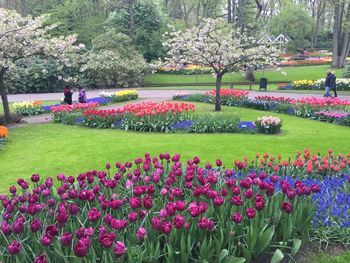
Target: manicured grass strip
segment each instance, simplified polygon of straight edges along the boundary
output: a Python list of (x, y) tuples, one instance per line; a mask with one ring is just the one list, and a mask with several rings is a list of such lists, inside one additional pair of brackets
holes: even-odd
[[(223, 158), (224, 164), (228, 166), (232, 165), (234, 159), (241, 159), (246, 156), (252, 159), (257, 152), (269, 152), (276, 155), (281, 154), (286, 158), (290, 156), (294, 157), (298, 149), (308, 148), (315, 153), (320, 152), (324, 153), (329, 148), (333, 148), (336, 153), (347, 153), (350, 148), (350, 128), (279, 114), (284, 122), (283, 133), (275, 136), (252, 134), (173, 134), (128, 132), (117, 130), (103, 130), (57, 124), (28, 125), (23, 127), (10, 129), (9, 141), (4, 151), (0, 151), (0, 192), (4, 192), (11, 185), (16, 183), (18, 177), (28, 178), (34, 173), (38, 173), (45, 177), (54, 176), (62, 172), (68, 175), (75, 175), (91, 169), (103, 169), (108, 161), (112, 164), (116, 161), (128, 161), (140, 156), (147, 152), (156, 155), (162, 152), (181, 153), (185, 159), (190, 158), (197, 155), (201, 157), (202, 162), (214, 161), (218, 158)], [(253, 121), (259, 116), (270, 115), (277, 115), (272, 113), (247, 109), (230, 107), (223, 107), (224, 112), (237, 113), (242, 120)], [(212, 111), (215, 106), (208, 104), (198, 104), (198, 112), (205, 112)]]
[(305, 261), (303, 262), (320, 263), (349, 263), (350, 261), (350, 252), (344, 252), (339, 255), (335, 256), (336, 255), (320, 254), (316, 254), (311, 257), (311, 260)]
[[(272, 70), (258, 71), (254, 73), (257, 82), (262, 76), (266, 77), (270, 81), (274, 81), (289, 82), (289, 81), (306, 79), (311, 80), (315, 80), (325, 78), (327, 69), (330, 69), (329, 65), (324, 65), (320, 66), (314, 66), (292, 67), (284, 67), (279, 70), (274, 69)], [(184, 83), (209, 82), (215, 82), (215, 78), (213, 74), (197, 75), (193, 75), (189, 76), (185, 75), (163, 74), (156, 74), (158, 73), (146, 76), (143, 83), (177, 83), (175, 82)], [(229, 73), (224, 75), (223, 82), (239, 82), (246, 81), (243, 73)], [(342, 74), (342, 70), (334, 70), (338, 78), (340, 78)], [(282, 74), (284, 71), (286, 75)]]

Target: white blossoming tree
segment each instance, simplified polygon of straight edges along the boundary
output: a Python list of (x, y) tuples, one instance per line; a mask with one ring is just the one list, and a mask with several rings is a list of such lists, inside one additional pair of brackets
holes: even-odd
[(40, 16), (34, 19), (30, 16), (24, 17), (14, 11), (0, 8), (0, 93), (3, 105), (6, 120), (10, 122), (10, 114), (7, 96), (7, 90), (4, 83), (4, 76), (11, 70), (16, 70), (15, 62), (20, 59), (24, 59), (36, 55), (44, 55), (56, 58), (58, 64), (62, 65), (69, 62), (66, 56), (67, 53), (83, 48), (82, 44), (78, 46), (73, 46), (73, 44), (76, 40), (76, 36), (72, 35), (64, 37), (52, 37), (49, 32), (57, 25), (47, 26), (43, 25), (47, 18), (47, 16)]
[(221, 101), (220, 94), (222, 78), (226, 72), (239, 71), (243, 66), (248, 67), (252, 67), (258, 65), (275, 64), (278, 54), (276, 49), (263, 43), (258, 43), (258, 40), (233, 28), (231, 24), (227, 25), (220, 19), (205, 19), (198, 27), (194, 27), (185, 31), (180, 31), (169, 34), (172, 38), (163, 44), (169, 49), (165, 60), (167, 65), (175, 65), (180, 67), (186, 64), (194, 64), (204, 66), (211, 67), (215, 73), (216, 79), (216, 96), (215, 111), (221, 111)]

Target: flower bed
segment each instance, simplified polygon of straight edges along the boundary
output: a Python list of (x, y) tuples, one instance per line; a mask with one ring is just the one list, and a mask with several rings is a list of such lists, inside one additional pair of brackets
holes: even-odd
[[(316, 81), (314, 80), (300, 80), (294, 81), (290, 84), (284, 84), (278, 87), (278, 89), (283, 89), (281, 90), (287, 89), (308, 90), (315, 89), (320, 90), (324, 90), (324, 85), (325, 79), (321, 79)], [(350, 90), (350, 79), (338, 78), (336, 81), (337, 86), (337, 90)]]
[(308, 80), (298, 80), (296, 81), (292, 81), (293, 90), (294, 89), (306, 90), (311, 89), (319, 89), (320, 87), (320, 85), (316, 82), (318, 81)]
[(75, 103), (71, 105), (63, 105), (53, 106), (52, 105), (51, 110), (53, 114), (53, 121), (55, 122), (59, 122), (67, 124), (74, 124), (77, 120), (82, 119), (83, 113), (85, 110), (94, 109), (98, 107), (100, 105), (96, 102), (90, 102), (88, 103)]
[[(247, 99), (248, 91), (243, 91), (242, 95), (239, 90), (236, 95), (229, 95), (230, 99), (226, 100), (226, 104), (222, 103), (224, 105), (245, 107), (259, 110), (263, 110), (284, 113), (301, 117), (314, 119), (323, 121), (322, 116), (314, 114), (317, 112), (324, 111), (340, 111), (346, 113), (350, 112), (350, 101), (337, 98), (319, 98), (313, 97), (309, 98), (291, 99), (286, 97), (264, 96), (257, 96), (253, 99)], [(211, 93), (201, 94), (185, 94), (177, 95), (173, 97), (174, 100), (195, 101), (209, 103), (215, 103), (215, 97), (213, 91)], [(342, 119), (342, 121), (335, 121), (334, 123), (350, 126), (348, 117)]]
[(115, 92), (116, 93), (102, 91), (99, 95), (104, 98), (108, 99), (114, 103), (115, 103), (134, 100), (138, 99), (138, 95), (137, 90), (121, 90), (123, 91), (119, 91)]
[(90, 127), (107, 128), (119, 127), (126, 130), (157, 132), (169, 132), (171, 125), (190, 118), (190, 114), (195, 110), (194, 104), (182, 103), (164, 102), (160, 103), (154, 102), (141, 102), (143, 103), (130, 104), (124, 105), (122, 108), (113, 110), (98, 110), (100, 111), (93, 110), (85, 111), (83, 115), (85, 125)]
[(268, 134), (275, 134), (280, 133), (282, 125), (283, 122), (281, 121), (279, 117), (268, 116), (264, 116), (258, 118), (255, 123), (259, 133)]
[(161, 103), (151, 102), (145, 102), (136, 104), (128, 104), (121, 108), (109, 110), (98, 110), (94, 109), (84, 111), (83, 116), (83, 124), (89, 127), (98, 128), (120, 128), (125, 130), (161, 132), (177, 132), (200, 133), (241, 132), (248, 132), (252, 133), (256, 132), (255, 128), (245, 129), (239, 127), (240, 120), (238, 116), (231, 114), (210, 113), (208, 114), (191, 114), (195, 109), (194, 104), (166, 102)]
[[(42, 179), (36, 174), (31, 177), (33, 186), (23, 179), (18, 180), (19, 189), (14, 186), (10, 187), (10, 196), (0, 195), (2, 216), (0, 247), (0, 261), (7, 262), (14, 260), (20, 262), (33, 262), (36, 257), (49, 258), (51, 263), (70, 261), (79, 257), (88, 262), (113, 262), (117, 257), (120, 262), (189, 262), (189, 260), (215, 262), (230, 260), (234, 262), (250, 262), (272, 254), (276, 262), (280, 262), (284, 255), (291, 258), (297, 253), (303, 240), (307, 239), (312, 231), (311, 227), (327, 227), (331, 224), (338, 224), (335, 220), (323, 221), (324, 216), (330, 219), (336, 217), (337, 212), (328, 214), (333, 208), (327, 205), (328, 199), (333, 200), (341, 187), (349, 187), (341, 175), (349, 172), (350, 156), (333, 156), (331, 151), (324, 158), (313, 156), (306, 149), (303, 156), (300, 151), (295, 161), (283, 161), (282, 157), (273, 157), (268, 154), (258, 155), (252, 162), (235, 160), (233, 168), (228, 165), (224, 169), (221, 160), (217, 160), (215, 165), (208, 164), (200, 165), (201, 160), (197, 157), (182, 163), (179, 155), (162, 154), (153, 158), (147, 153), (144, 158), (136, 158), (134, 162), (116, 163), (116, 172), (108, 163), (105, 171), (93, 171), (82, 173), (77, 177), (58, 175), (59, 188), (53, 189), (53, 178)], [(329, 164), (322, 172), (328, 176), (325, 181), (313, 180), (300, 181), (304, 174), (317, 176), (320, 172), (317, 166), (324, 165)], [(342, 200), (337, 201), (336, 209), (339, 209), (339, 220), (347, 220), (349, 213), (342, 214), (342, 209), (347, 209)], [(328, 178), (334, 178), (340, 176), (336, 184), (329, 188)], [(324, 208), (315, 212), (315, 206)]]
[[(222, 105), (232, 106), (236, 106), (241, 104), (248, 99), (248, 96), (249, 92), (245, 90), (244, 90), (243, 90), (221, 89), (220, 92)], [(215, 103), (215, 98), (216, 90), (212, 90), (212, 91), (207, 92), (204, 94), (182, 94), (173, 96), (173, 100), (177, 100), (194, 101), (209, 103)]]
[(316, 116), (318, 120), (327, 122), (331, 123), (342, 124), (340, 125), (350, 126), (350, 112), (332, 111), (318, 111), (320, 112), (315, 112), (315, 116)]
[(44, 111), (42, 108), (42, 102), (40, 101), (23, 101), (21, 102), (17, 102), (13, 104), (13, 108), (15, 109), (16, 113), (25, 116), (37, 115), (43, 113)]
[[(337, 78), (336, 80), (336, 84), (337, 90), (350, 90), (350, 79), (344, 78)], [(324, 87), (325, 79), (321, 79), (317, 81), (317, 85), (321, 88), (323, 89)]]
[(0, 126), (0, 147), (6, 144), (8, 135), (9, 134), (8, 129), (8, 128), (4, 126)]
[(322, 57), (324, 58), (311, 58), (303, 60), (285, 60), (278, 63), (278, 65), (283, 67), (292, 66), (300, 66), (319, 65), (327, 65), (331, 64), (331, 59)]

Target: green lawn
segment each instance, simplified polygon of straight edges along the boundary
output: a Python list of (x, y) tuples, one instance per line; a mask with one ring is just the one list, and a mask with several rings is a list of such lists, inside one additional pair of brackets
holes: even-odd
[[(57, 100), (48, 100), (46, 101), (42, 101), (42, 106), (46, 106), (55, 104), (59, 104), (61, 102)], [(13, 106), (13, 102), (11, 102), (10, 104), (9, 102), (10, 111), (13, 112), (14, 110)], [(1, 102), (0, 105), (0, 115), (3, 114), (3, 107)]]
[[(258, 81), (263, 75), (270, 81), (277, 81), (286, 82), (294, 80), (298, 80), (307, 79), (315, 80), (325, 78), (326, 72), (330, 67), (327, 65), (320, 66), (312, 66), (290, 67), (284, 67), (279, 70), (268, 70), (255, 72), (255, 77)], [(202, 75), (194, 76), (179, 75), (169, 74), (153, 74), (145, 77), (144, 83), (173, 83), (180, 82), (185, 83), (208, 82), (215, 82), (215, 77), (211, 74)], [(242, 73), (229, 73), (224, 75), (223, 80), (225, 82), (239, 82), (246, 81)], [(342, 76), (342, 70), (334, 70), (338, 78)], [(284, 71), (287, 75), (282, 74)]]
[(307, 262), (316, 263), (349, 263), (350, 261), (350, 252), (344, 252), (339, 255), (335, 256), (334, 255), (322, 254), (317, 254), (312, 256), (311, 259), (311, 260), (304, 261), (302, 262), (309, 263)]
[[(9, 141), (4, 150), (0, 152), (0, 192), (3, 192), (20, 177), (28, 178), (34, 173), (38, 173), (44, 176), (55, 176), (60, 172), (70, 175), (75, 175), (90, 169), (103, 169), (106, 162), (124, 161), (131, 160), (148, 152), (154, 155), (162, 152), (181, 153), (185, 159), (190, 158), (197, 155), (201, 157), (203, 162), (214, 161), (220, 157), (227, 165), (231, 165), (235, 158), (254, 157), (256, 152), (269, 152), (276, 155), (282, 154), (286, 159), (289, 155), (293, 157), (298, 149), (310, 148), (312, 152), (324, 152), (329, 148), (333, 148), (335, 152), (346, 153), (350, 148), (350, 128), (279, 114), (284, 122), (282, 135), (273, 136), (250, 134), (178, 134), (144, 133), (128, 132), (116, 130), (102, 130), (56, 124), (29, 125), (17, 128), (10, 129)], [(222, 107), (225, 112), (237, 113), (242, 120), (253, 121), (259, 116), (268, 115), (272, 113), (231, 107)], [(206, 104), (197, 104), (199, 112), (212, 110), (214, 105)]]

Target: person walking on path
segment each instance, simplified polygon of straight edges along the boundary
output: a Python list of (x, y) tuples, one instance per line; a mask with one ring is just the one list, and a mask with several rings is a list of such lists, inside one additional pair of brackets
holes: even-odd
[(79, 92), (78, 99), (79, 103), (86, 103), (87, 98), (86, 94), (86, 90), (81, 86), (79, 84), (78, 90), (79, 88)]
[(324, 97), (332, 97), (330, 93), (330, 91), (331, 89), (334, 93), (334, 97), (337, 97), (336, 86), (336, 77), (331, 71), (327, 71), (327, 75), (325, 83), (325, 92)]
[(65, 86), (64, 89), (64, 103), (69, 104), (67, 105), (72, 105), (72, 101), (73, 91), (69, 86)]

